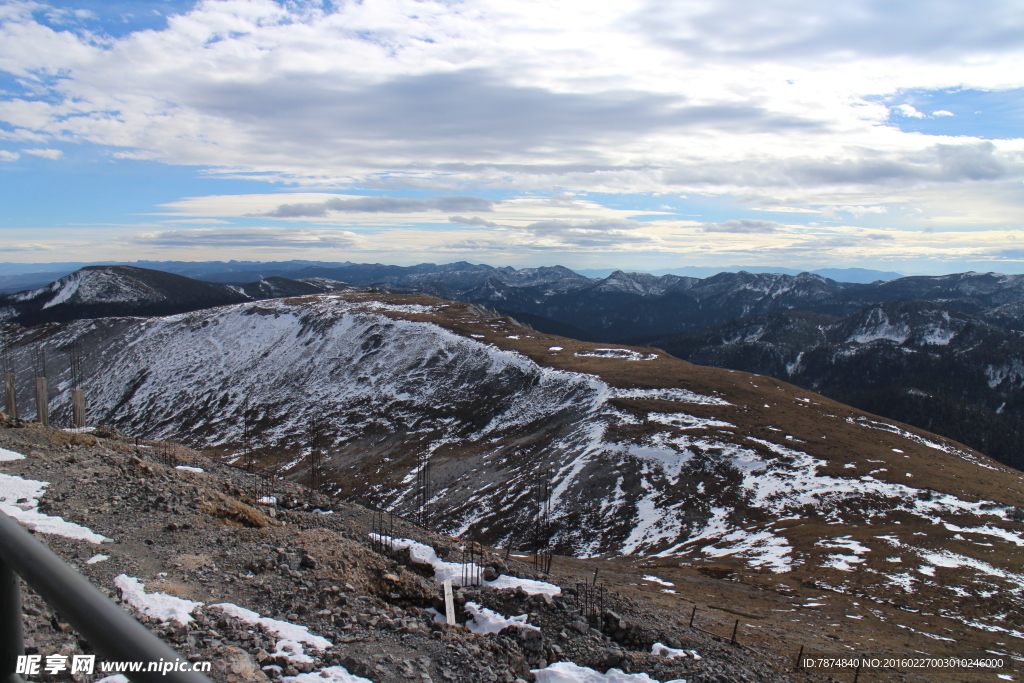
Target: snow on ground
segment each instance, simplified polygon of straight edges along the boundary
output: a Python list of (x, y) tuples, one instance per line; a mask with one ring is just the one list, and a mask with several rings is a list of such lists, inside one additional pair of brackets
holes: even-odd
[(429, 565), (434, 569), (436, 581), (440, 583), (450, 579), (454, 585), (461, 585), (464, 578), (468, 578), (471, 585), (481, 584), (485, 586), (500, 589), (508, 589), (521, 588), (530, 595), (545, 594), (556, 596), (562, 592), (559, 586), (544, 582), (503, 575), (492, 581), (481, 580), (482, 568), (472, 563), (454, 563), (441, 560), (432, 547), (409, 539), (394, 538), (370, 533), (370, 537), (386, 543), (395, 550), (408, 550), (412, 562)]
[(202, 473), (205, 471), (201, 468), (196, 467), (180, 465), (175, 467), (175, 469), (194, 473)]
[(517, 626), (540, 631), (539, 627), (529, 624), (527, 614), (510, 617), (505, 617), (497, 612), (481, 606), (477, 603), (471, 601), (466, 603), (465, 610), (474, 617), (464, 625), (472, 632), (481, 635), (497, 633), (509, 626)]
[(777, 573), (786, 573), (801, 563), (792, 557), (793, 548), (786, 539), (767, 530), (757, 531), (748, 531), (744, 529), (738, 529), (722, 536), (713, 544), (701, 548), (702, 553), (711, 557), (735, 556), (746, 560), (748, 565), (758, 568), (765, 568)]
[(707, 428), (716, 427), (735, 428), (736, 426), (730, 423), (712, 418), (702, 418), (682, 413), (662, 413), (652, 412), (647, 415), (648, 421), (674, 426), (683, 429)]
[(823, 539), (814, 544), (818, 547), (842, 549), (851, 554), (839, 553), (830, 555), (822, 566), (844, 571), (852, 571), (856, 568), (855, 564), (864, 562), (864, 558), (859, 555), (869, 552), (869, 548), (847, 536), (829, 539)]
[(677, 649), (669, 647), (659, 642), (652, 644), (651, 654), (660, 655), (671, 658), (684, 658), (689, 656), (697, 660), (703, 659), (693, 650), (689, 650)]
[(93, 556), (86, 560), (86, 564), (95, 564), (109, 559), (109, 555), (98, 554)]
[[(532, 670), (537, 683), (660, 683), (644, 673), (628, 674), (614, 667), (603, 674), (591, 668), (579, 666), (571, 662), (557, 662), (543, 669)], [(686, 683), (684, 679), (676, 679), (664, 683)]]
[(86, 541), (97, 544), (112, 540), (87, 528), (65, 520), (58, 516), (45, 515), (37, 510), (39, 500), (49, 483), (0, 473), (0, 510), (17, 520), (30, 529), (40, 533), (63, 536), (67, 538)]
[[(860, 426), (893, 433), (930, 448), (958, 456), (972, 463), (984, 468), (998, 471), (998, 468), (992, 466), (969, 452), (944, 444), (938, 443), (890, 424), (862, 417), (855, 419), (847, 416), (846, 421), (851, 424), (856, 424)], [(902, 452), (897, 449), (892, 450)]]
[(608, 348), (598, 348), (590, 351), (576, 352), (573, 354), (578, 357), (593, 357), (625, 360), (629, 361), (650, 360), (654, 360), (658, 358), (658, 354), (644, 354), (630, 349)]
[(24, 455), (7, 449), (0, 448), (0, 462), (18, 460), (26, 458)]
[(402, 313), (422, 314), (434, 312), (439, 307), (415, 304), (395, 304), (372, 300), (370, 301), (355, 302), (356, 306), (372, 310), (397, 312)]
[(272, 654), (276, 657), (283, 656), (291, 663), (315, 663), (315, 658), (305, 654), (302, 644), (296, 641), (286, 639), (282, 639), (276, 642), (275, 650)]
[(62, 431), (70, 433), (76, 433), (80, 434), (85, 433), (90, 433), (96, 430), (96, 426), (84, 426), (80, 427), (64, 428)]
[(959, 533), (966, 533), (986, 535), (997, 537), (1014, 544), (1018, 546), (1024, 546), (1024, 537), (1019, 533), (1004, 529), (986, 525), (986, 526), (970, 528), (961, 527), (955, 524), (944, 522), (945, 529)]
[(287, 677), (283, 677), (282, 680), (288, 683), (373, 683), (368, 679), (357, 676), (350, 673), (342, 666), (332, 666), (317, 672), (306, 673), (295, 676)]
[[(263, 617), (258, 613), (241, 607), (232, 603), (217, 603), (210, 606), (248, 624), (261, 626), (267, 631), (279, 637), (273, 654), (278, 656), (283, 655), (294, 663), (311, 663), (316, 660), (304, 652), (304, 644), (316, 650), (326, 650), (334, 644), (326, 638), (311, 634), (307, 628), (290, 622)], [(318, 671), (282, 678), (289, 683), (373, 683), (368, 679), (353, 675), (341, 666), (331, 666)]]
[(674, 587), (675, 584), (664, 580), (652, 575), (646, 575), (642, 577), (644, 581), (654, 582), (663, 586), (670, 587)]
[(146, 593), (143, 585), (138, 579), (121, 574), (114, 578), (114, 584), (121, 592), (123, 599), (147, 616), (157, 619), (162, 622), (175, 621), (183, 625), (193, 620), (191, 612), (204, 603), (187, 600), (162, 593)]
[(218, 603), (209, 606), (212, 608), (216, 608), (235, 618), (252, 625), (259, 625), (284, 640), (305, 644), (319, 650), (328, 649), (333, 644), (328, 639), (310, 633), (306, 627), (283, 621), (261, 616), (259, 613), (246, 609), (232, 603)]
[(659, 400), (687, 403), (711, 405), (732, 405), (727, 401), (721, 398), (702, 395), (685, 389), (677, 388), (644, 389), (636, 388), (632, 389), (620, 388), (611, 388), (611, 394), (612, 398)]

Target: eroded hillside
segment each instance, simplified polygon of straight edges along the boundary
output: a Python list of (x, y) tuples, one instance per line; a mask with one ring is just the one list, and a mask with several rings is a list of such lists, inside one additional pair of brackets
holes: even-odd
[[(656, 557), (684, 564), (733, 562), (747, 570), (815, 582), (819, 587), (952, 617), (983, 633), (1021, 636), (1024, 581), (1019, 551), (1024, 524), (1014, 520), (1024, 502), (1022, 476), (961, 445), (860, 412), (771, 378), (692, 365), (654, 350), (589, 344), (538, 333), (474, 306), (421, 297), (352, 292), (247, 304), (157, 319), (109, 319), (30, 329), (19, 336), (13, 361), (29, 368), (30, 352), (41, 345), (51, 352), (51, 384), (62, 387), (59, 350), (76, 341), (86, 350), (85, 376), (93, 419), (150, 437), (177, 438), (231, 461), (242, 459), (245, 405), (252, 443), (262, 466), (278, 463), (295, 480), (308, 477), (311, 417), (320, 420), (326, 476), (335, 493), (406, 513), (418, 512), (419, 469), (429, 455), (431, 495), (426, 509), (436, 529), (501, 546), (549, 542), (562, 555)], [(57, 392), (55, 413), (67, 412), (62, 390)], [(29, 373), (21, 372), (22, 394), (27, 396)], [(536, 523), (547, 506), (547, 526)]]

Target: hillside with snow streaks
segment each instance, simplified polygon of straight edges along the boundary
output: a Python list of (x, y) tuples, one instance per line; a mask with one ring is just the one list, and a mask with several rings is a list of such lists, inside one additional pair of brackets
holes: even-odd
[[(811, 571), (839, 590), (850, 583), (852, 569), (884, 586), (901, 580), (886, 559), (898, 550), (907, 566), (933, 567), (907, 586), (927, 586), (944, 600), (958, 600), (941, 557), (968, 557), (956, 569), (985, 591), (1005, 591), (1024, 607), (1020, 545), (1024, 544), (1024, 526), (1011, 517), (1024, 502), (1022, 477), (959, 445), (875, 419), (768, 377), (693, 366), (653, 350), (636, 350), (656, 358), (634, 363), (626, 353), (587, 355), (595, 346), (537, 333), (475, 307), (416, 297), (351, 292), (298, 299), (256, 302), (162, 318), (91, 320), (21, 331), (11, 357), (24, 368), (38, 344), (53, 352), (54, 419), (67, 414), (68, 369), (59, 367), (60, 349), (77, 340), (86, 351), (84, 370), (92, 420), (116, 426), (131, 434), (178, 439), (241, 463), (244, 413), (247, 406), (257, 465), (280, 464), (289, 479), (308, 477), (311, 416), (322, 417), (325, 473), (335, 493), (407, 514), (417, 512), (417, 475), (424, 455), (430, 455), (431, 496), (427, 509), (436, 528), (496, 545), (529, 549), (549, 541), (559, 554), (675, 557), (697, 562), (738, 562), (751, 569), (782, 573)], [(547, 524), (538, 523), (539, 500), (546, 498), (551, 511)], [(19, 391), (28, 396), (32, 378), (22, 373)], [(990, 548), (964, 543), (964, 538), (996, 544)]]

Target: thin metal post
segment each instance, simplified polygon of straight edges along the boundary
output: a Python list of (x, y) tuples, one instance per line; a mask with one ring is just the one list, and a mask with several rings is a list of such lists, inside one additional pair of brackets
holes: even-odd
[(24, 655), (24, 645), (22, 627), (21, 597), (18, 577), (6, 563), (0, 561), (0, 682), (9, 683), (21, 680), (15, 673), (18, 655)]
[(695, 615), (697, 610), (697, 606), (695, 605), (694, 604), (691, 614), (689, 622), (689, 627), (692, 628), (693, 626)]
[(4, 373), (5, 397), (5, 412), (9, 418), (18, 419), (17, 402), (17, 398), (15, 380), (15, 373), (11, 372)]
[(797, 656), (794, 671), (802, 669), (802, 656), (805, 646), (801, 645)]
[[(187, 667), (187, 660), (156, 637), (38, 540), (7, 514), (0, 511), (0, 558), (12, 570), (24, 578), (34, 591), (50, 604), (105, 659), (117, 661), (180, 662)], [(166, 674), (158, 670), (132, 673), (132, 683), (210, 683), (210, 679), (198, 672), (167, 670)], [(5, 589), (10, 585), (10, 581), (3, 581)]]
[(858, 683), (860, 671), (861, 671), (861, 666), (859, 663), (858, 665), (855, 672), (855, 676), (853, 682), (854, 683)]
[(737, 619), (736, 619), (730, 642), (733, 644), (737, 643), (736, 642), (736, 637), (738, 629), (739, 624), (739, 620)]

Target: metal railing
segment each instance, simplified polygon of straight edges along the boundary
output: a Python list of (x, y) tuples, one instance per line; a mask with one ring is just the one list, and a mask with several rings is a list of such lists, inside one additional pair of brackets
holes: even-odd
[[(85, 639), (98, 655), (110, 661), (179, 662), (191, 669), (190, 663), (144, 627), (9, 516), (0, 510), (0, 683), (22, 683), (16, 671), (17, 658), (24, 653), (19, 575)], [(210, 679), (198, 672), (170, 670), (165, 674), (160, 671), (122, 672), (134, 683), (211, 683)]]

